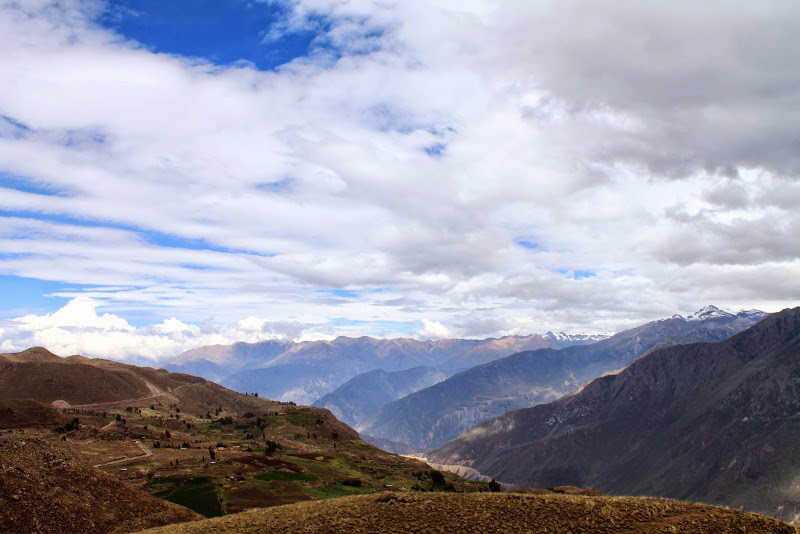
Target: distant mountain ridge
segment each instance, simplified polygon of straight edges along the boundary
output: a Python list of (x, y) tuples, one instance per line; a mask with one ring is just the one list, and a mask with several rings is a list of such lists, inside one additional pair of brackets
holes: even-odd
[(437, 448), (477, 424), (512, 410), (552, 401), (572, 392), (589, 381), (606, 373), (624, 368), (640, 356), (656, 348), (697, 341), (719, 341), (750, 327), (767, 314), (756, 311), (730, 313), (713, 306), (708, 306), (685, 318), (679, 315), (645, 324), (592, 344), (572, 346), (560, 350), (544, 349), (522, 352), (466, 370), (439, 383), (386, 405), (356, 428), (367, 439), (393, 449), (392, 445), (383, 440), (402, 443), (401, 447), (393, 447), (397, 451), (423, 451)]
[(578, 393), (551, 403), (513, 411), (479, 425), (428, 455), (432, 461), (467, 465), (505, 482), (523, 485), (587, 484), (617, 494), (644, 494), (715, 503), (774, 514), (800, 506), (800, 412), (800, 307), (774, 314), (741, 333), (721, 342), (679, 345), (652, 352), (618, 374), (596, 379)]
[(402, 371), (388, 372), (378, 369), (357, 375), (331, 393), (324, 396), (312, 405), (327, 408), (339, 419), (351, 426), (355, 426), (389, 402), (403, 397), (411, 393), (442, 381), (449, 375), (443, 371), (425, 366), (421, 366)]
[(187, 351), (161, 363), (168, 370), (193, 374), (215, 381), (239, 391), (256, 392), (263, 396), (280, 400), (309, 404), (321, 398), (357, 375), (377, 369), (389, 372), (401, 371), (421, 366), (440, 369), (449, 376), (458, 371), (524, 350), (559, 347), (590, 343), (607, 337), (603, 334), (591, 335), (581, 334), (575, 335), (549, 332), (545, 335), (509, 336), (479, 340), (466, 339), (420, 340), (406, 338), (384, 339), (339, 337), (330, 341), (288, 342), (274, 341), (207, 346)]

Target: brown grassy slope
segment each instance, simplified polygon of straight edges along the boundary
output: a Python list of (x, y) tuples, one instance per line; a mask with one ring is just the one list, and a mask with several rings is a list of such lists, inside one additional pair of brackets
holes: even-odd
[(140, 380), (132, 380), (123, 376), (87, 365), (71, 365), (53, 362), (0, 362), (0, 398), (8, 399), (19, 398), (30, 398), (49, 403), (61, 399), (71, 404), (89, 403), (109, 399), (120, 399), (144, 396), (148, 391), (146, 385)]
[(235, 412), (264, 409), (265, 401), (237, 393), (201, 378), (180, 373), (172, 373), (162, 369), (135, 366), (107, 360), (77, 356), (61, 358), (40, 347), (36, 347), (16, 354), (0, 354), (0, 400), (29, 398), (46, 403), (62, 400), (73, 406), (94, 405), (114, 406), (119, 405), (145, 406), (151, 404), (181, 404), (188, 410), (205, 413), (209, 408), (222, 407)]
[(117, 478), (83, 466), (73, 458), (68, 448), (60, 442), (42, 439), (26, 431), (0, 435), (0, 532), (11, 534), (18, 533), (89, 533), (128, 532), (159, 525), (195, 519), (200, 516), (187, 509), (150, 496), (141, 491), (128, 486)]
[(159, 372), (150, 368), (141, 368), (105, 360), (77, 357), (61, 358), (39, 347), (13, 354), (0, 354), (0, 399), (29, 398), (48, 403), (61, 399), (71, 404), (78, 404), (143, 397), (153, 393), (153, 389), (168, 390), (189, 382), (202, 381), (197, 378), (188, 379), (183, 375), (170, 376), (166, 371)]
[(686, 502), (649, 498), (583, 496), (558, 494), (539, 495), (474, 493), (470, 494), (399, 493), (348, 497), (326, 501), (300, 503), (266, 509), (256, 509), (221, 518), (169, 526), (145, 531), (151, 534), (284, 533), (396, 533), (469, 532), (497, 533), (518, 532), (545, 533), (648, 533), (671, 532), (724, 533), (737, 532), (760, 533), (797, 533), (796, 528), (774, 519), (754, 514)]
[(57, 362), (61, 361), (61, 358), (42, 347), (34, 347), (18, 353), (4, 354), (0, 354), (0, 358), (13, 362), (21, 363), (24, 362), (32, 363), (39, 362)]
[(61, 425), (62, 415), (59, 411), (41, 403), (30, 399), (16, 399), (14, 400), (0, 400), (0, 428), (17, 428), (33, 426), (56, 426)]

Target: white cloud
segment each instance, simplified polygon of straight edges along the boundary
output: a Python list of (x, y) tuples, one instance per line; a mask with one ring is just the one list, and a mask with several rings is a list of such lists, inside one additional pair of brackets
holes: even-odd
[(125, 319), (109, 314), (98, 315), (96, 311), (96, 303), (88, 297), (78, 297), (73, 299), (66, 305), (54, 313), (41, 316), (35, 315), (26, 315), (15, 320), (22, 325), (24, 330), (35, 331), (47, 328), (68, 328), (75, 327), (108, 331), (131, 332), (132, 328)]
[(439, 322), (426, 319), (422, 319), (421, 321), (423, 328), (416, 335), (421, 339), (444, 339), (452, 337), (449, 329)]
[(255, 342), (270, 339), (280, 339), (293, 340), (302, 336), (312, 325), (291, 325), (283, 331), (277, 324), (265, 329), (266, 320), (250, 317), (228, 325), (207, 325), (203, 328), (172, 318), (148, 327), (134, 327), (123, 318), (107, 313), (100, 315), (95, 311), (99, 303), (88, 297), (76, 297), (52, 314), (37, 315), (33, 314), (4, 321), (4, 328), (0, 328), (0, 350), (7, 352), (20, 351), (33, 346), (43, 346), (60, 355), (82, 354), (88, 356), (133, 361), (160, 360), (198, 346), (216, 344), (229, 344), (237, 342)]
[[(327, 26), (310, 58), (300, 58), (272, 73), (246, 66), (222, 67), (150, 51), (96, 25), (94, 19), (104, 2), (0, 2), (0, 171), (29, 178), (55, 195), (2, 189), (0, 210), (37, 216), (0, 217), (0, 273), (94, 286), (59, 292), (62, 297), (87, 297), (107, 313), (100, 315), (86, 301), (68, 314), (78, 325), (47, 315), (31, 316), (28, 326), (55, 344), (66, 326), (112, 331), (128, 355), (166, 353), (213, 334), (193, 325), (215, 316), (239, 336), (323, 336), (382, 332), (384, 321), (411, 332), (425, 316), (420, 336), (438, 331), (469, 335), (547, 330), (606, 331), (713, 303), (775, 310), (798, 302), (800, 290), (781, 276), (795, 276), (800, 254), (796, 147), (792, 143), (800, 83), (798, 46), (793, 34), (797, 7), (775, 2), (710, 5), (576, 2), (402, 2), (291, 0), (288, 19), (269, 29), (274, 40), (283, 32)], [(133, 314), (155, 318), (147, 332), (123, 322)], [(357, 297), (331, 295), (331, 288), (354, 291)], [(98, 336), (90, 350), (107, 351)], [(333, 45), (343, 56), (325, 54)]]

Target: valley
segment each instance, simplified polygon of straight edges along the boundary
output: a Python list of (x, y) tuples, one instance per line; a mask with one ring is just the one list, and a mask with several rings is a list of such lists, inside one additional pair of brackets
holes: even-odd
[(0, 0), (0, 534), (483, 534), (800, 534), (800, 25), (800, 2), (536, 1), (506, 0)]
[(600, 335), (573, 335), (549, 333), (482, 339), (444, 339), (423, 341), (409, 338), (378, 339), (370, 337), (351, 338), (342, 336), (329, 341), (288, 342), (270, 341), (199, 347), (167, 359), (160, 364), (167, 370), (198, 375), (239, 391), (257, 392), (264, 397), (310, 405), (358, 375), (378, 369), (388, 372), (404, 371), (423, 366), (435, 369), (447, 376), (470, 367), (521, 351), (542, 348), (558, 348), (594, 342), (606, 336)]
[(657, 348), (699, 341), (720, 341), (752, 326), (765, 317), (763, 312), (752, 311), (733, 314), (709, 305), (686, 318), (677, 316), (648, 323), (619, 333), (591, 344), (576, 345), (560, 349), (542, 349), (521, 352), (467, 369), (441, 382), (388, 403), (355, 427), (368, 439), (399, 452), (423, 452), (439, 447), (478, 424), (513, 410), (550, 402), (573, 392), (595, 378), (606, 373), (619, 371), (641, 356)]
[(466, 465), (498, 480), (518, 486), (588, 485), (616, 495), (650, 495), (718, 504), (775, 515), (794, 522), (798, 519), (800, 456), (795, 445), (800, 439), (800, 378), (800, 307), (774, 314), (748, 329), (722, 342), (679, 345), (650, 352), (621, 372), (595, 379), (580, 392), (551, 403), (513, 411), (479, 425), (427, 455), (434, 463)]
[[(792, 414), (797, 411), (794, 378), (800, 326), (800, 308), (775, 314), (728, 339), (714, 343), (675, 344), (680, 338), (723, 338), (760, 318), (719, 314), (695, 320), (672, 318), (627, 331), (593, 345), (519, 353), (442, 381), (423, 392), (479, 372), (491, 384), (509, 387), (486, 369), (516, 369), (520, 384), (538, 375), (549, 381), (563, 371), (566, 358), (602, 365), (646, 352), (629, 367), (594, 380), (577, 393), (529, 408), (517, 409), (475, 427), (428, 455), (429, 460), (389, 453), (370, 444), (327, 409), (236, 392), (196, 376), (78, 356), (59, 357), (40, 347), (0, 357), (0, 464), (3, 470), (0, 501), (10, 512), (0, 518), (3, 532), (131, 532), (162, 525), (165, 533), (257, 528), (292, 531), (287, 522), (299, 521), (308, 532), (322, 532), (332, 524), (388, 533), (400, 521), (412, 531), (435, 523), (462, 530), (471, 521), (486, 531), (572, 529), (655, 532), (674, 527), (689, 532), (724, 532), (745, 527), (757, 532), (793, 532), (794, 527), (757, 515), (668, 500), (614, 495), (650, 495), (727, 505), (796, 522), (800, 494), (794, 489), (800, 461), (788, 444), (800, 438)], [(424, 367), (395, 373), (373, 372), (352, 380), (330, 401), (361, 417), (405, 388), (437, 378), (436, 370)], [(520, 374), (518, 361), (534, 362), (535, 368)], [(391, 448), (403, 444), (366, 436)], [(219, 518), (223, 523), (204, 523), (201, 518)], [(535, 522), (525, 510), (538, 510)], [(542, 361), (552, 362), (543, 374)], [(433, 402), (425, 410), (437, 413)]]
[[(420, 461), (388, 453), (362, 442), (352, 429), (337, 420), (329, 411), (237, 393), (199, 378), (99, 360), (60, 358), (40, 347), (20, 353), (0, 356), (0, 368), (9, 376), (23, 378), (17, 367), (37, 366), (37, 374), (26, 374), (27, 382), (20, 382), (15, 391), (26, 388), (31, 398), (24, 400), (0, 398), (0, 438), (6, 439), (0, 450), (0, 462), (11, 476), (4, 475), (0, 503), (19, 512), (0, 517), (0, 529), (4, 532), (30, 532), (32, 522), (41, 521), (30, 501), (41, 491), (29, 474), (34, 470), (64, 498), (53, 502), (65, 505), (50, 511), (49, 522), (79, 525), (82, 532), (109, 532), (109, 524), (96, 521), (98, 511), (108, 508), (108, 497), (93, 492), (96, 484), (124, 487), (145, 511), (117, 529), (121, 532), (188, 518), (221, 516), (250, 509), (353, 495), (371, 494), (393, 488), (405, 490), (487, 491), (488, 485), (437, 471)], [(48, 463), (23, 462), (11, 451), (29, 451), (45, 457), (59, 457), (58, 465), (71, 465), (69, 472), (50, 481)], [(97, 366), (105, 383), (71, 383), (74, 373)], [(173, 514), (171, 521), (150, 510), (156, 503), (172, 503), (184, 512)], [(111, 400), (99, 402), (99, 393), (86, 391), (95, 387)], [(51, 525), (43, 532), (65, 532), (70, 530)], [(129, 382), (124, 388), (113, 388), (119, 379)], [(149, 387), (137, 383), (145, 378), (152, 379)], [(71, 498), (82, 505), (77, 508), (69, 503)], [(162, 392), (153, 394), (155, 383)], [(23, 507), (31, 512), (27, 521)], [(142, 396), (130, 397), (137, 390)]]

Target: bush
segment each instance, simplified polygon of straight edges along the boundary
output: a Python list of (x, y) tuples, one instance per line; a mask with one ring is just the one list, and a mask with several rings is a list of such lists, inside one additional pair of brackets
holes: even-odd
[(69, 422), (64, 427), (66, 432), (68, 432), (73, 430), (77, 430), (79, 427), (79, 419), (76, 417)]

